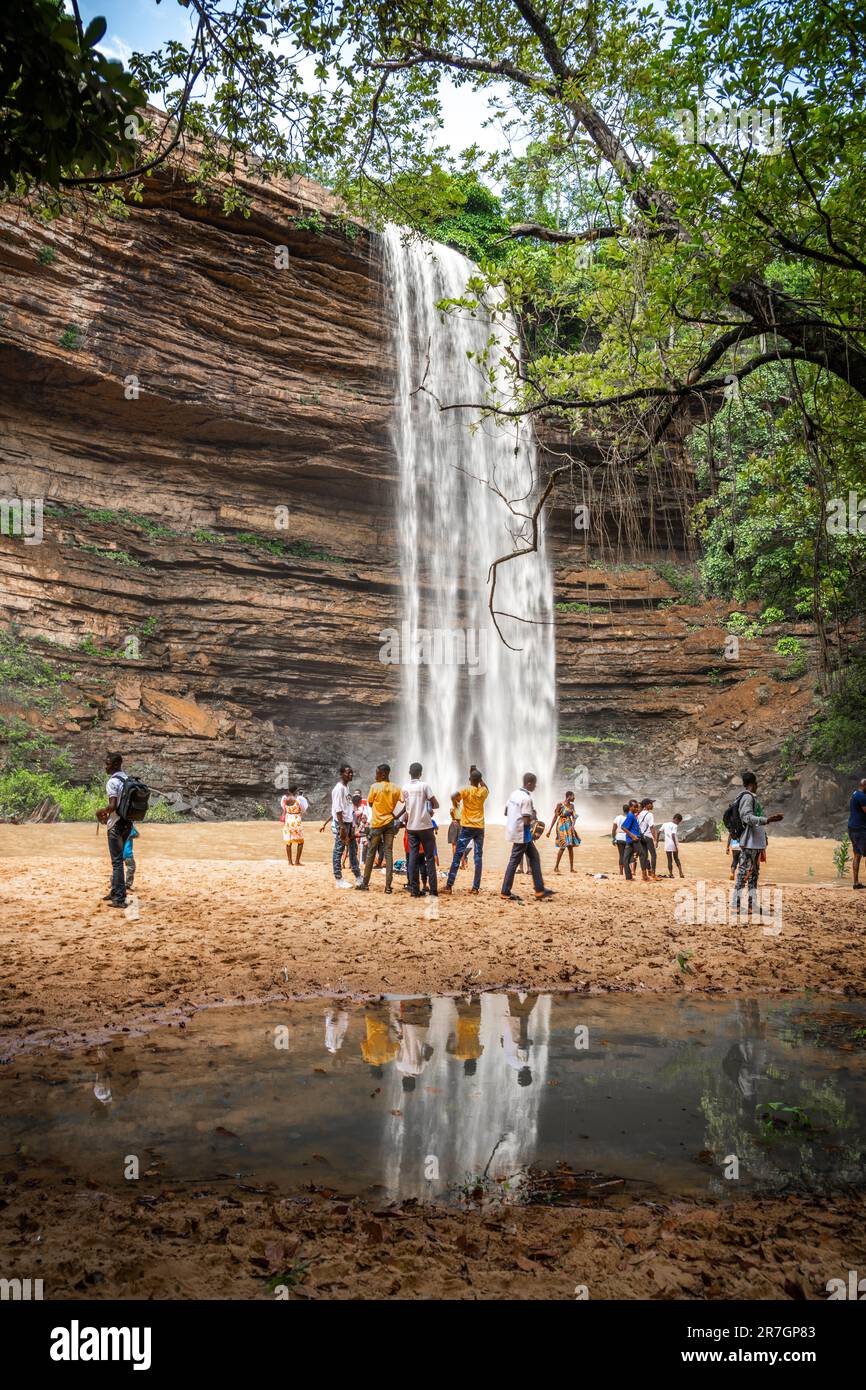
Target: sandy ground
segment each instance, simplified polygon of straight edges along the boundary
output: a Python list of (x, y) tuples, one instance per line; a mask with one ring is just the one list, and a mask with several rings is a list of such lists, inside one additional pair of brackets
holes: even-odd
[[(330, 836), (310, 829), (303, 867), (288, 869), (277, 824), (142, 827), (134, 908), (125, 915), (99, 902), (108, 885), (106, 838), (85, 825), (0, 827), (0, 1048), (8, 1060), (23, 1046), (74, 1045), (121, 1028), (136, 1030), (209, 1004), (284, 994), (478, 991), (501, 986), (720, 993), (866, 993), (866, 899), (834, 874), (831, 841), (777, 838), (772, 842), (763, 884), (781, 890), (781, 931), (733, 922), (686, 924), (675, 916), (679, 888), (729, 888), (722, 846), (713, 844), (684, 846), (685, 883), (626, 884), (590, 876), (616, 867), (609, 841), (595, 834), (576, 853), (577, 873), (552, 877), (552, 844), (542, 847), (545, 871), (558, 896), (545, 903), (506, 904), (497, 896), (506, 851), (501, 828), (491, 828), (482, 895), (469, 898), (467, 873), (437, 910), (398, 891), (386, 898), (378, 875), (369, 894), (337, 893), (330, 872)], [(126, 1193), (106, 1192), (84, 1174), (59, 1173), (23, 1158), (2, 1177), (0, 1240), (4, 1270), (46, 1281), (45, 1297), (276, 1297), (271, 1284), (284, 1284), (291, 1298), (574, 1298), (583, 1285), (591, 1298), (826, 1298), (826, 1281), (866, 1265), (866, 1199), (850, 1191), (830, 1200), (795, 1196), (728, 1203), (621, 1198), (562, 1207), (514, 1206), (460, 1210), (404, 1204), (384, 1209), (321, 1192), (289, 1199), (230, 1185), (191, 1192), (150, 1182)]]
[(57, 1176), (32, 1172), (4, 1190), (0, 1244), (5, 1269), (19, 1277), (43, 1278), (45, 1299), (155, 1298), (448, 1299), (827, 1299), (827, 1283), (866, 1265), (866, 1199), (854, 1196), (736, 1202), (621, 1201), (553, 1209), (539, 1206), (457, 1210), (408, 1203), (379, 1209), (356, 1200), (316, 1195), (287, 1199), (241, 1190), (198, 1189), (193, 1193), (159, 1190), (121, 1197), (90, 1185), (59, 1184)]
[(451, 898), (413, 900), (398, 887), (389, 898), (377, 874), (367, 895), (335, 891), (330, 868), (330, 835), (309, 831), (302, 867), (288, 868), (278, 825), (271, 823), (224, 823), (206, 826), (144, 826), (138, 843), (135, 905), (126, 915), (99, 901), (108, 886), (106, 837), (80, 825), (0, 827), (0, 1044), (99, 1035), (108, 1028), (139, 1027), (169, 1013), (219, 1001), (259, 999), (278, 993), (438, 993), (506, 987), (719, 992), (778, 992), (808, 988), (833, 993), (866, 993), (866, 897), (835, 877), (832, 840), (774, 839), (761, 882), (782, 914), (765, 925), (729, 921), (684, 922), (681, 889), (701, 890), (710, 908), (729, 886), (721, 844), (683, 846), (686, 879), (645, 884), (591, 877), (616, 868), (609, 840), (595, 835), (576, 851), (576, 873), (551, 874), (555, 851), (548, 840), (541, 850), (548, 882), (558, 896), (538, 904), (516, 879), (523, 904), (505, 903), (498, 896), (506, 850), (501, 827), (491, 827), (481, 896), (468, 896), (469, 870), (461, 872)]

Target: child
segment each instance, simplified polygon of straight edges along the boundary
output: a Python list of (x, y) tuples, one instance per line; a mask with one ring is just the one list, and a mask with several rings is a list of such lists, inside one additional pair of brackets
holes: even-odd
[[(461, 829), (461, 822), (452, 805), (451, 812), (451, 818), (448, 831), (448, 843), (451, 850), (452, 859), (455, 852)], [(458, 868), (466, 868), (468, 861), (468, 844)]]
[(132, 889), (136, 871), (136, 863), (133, 851), (133, 840), (139, 837), (139, 833), (133, 824), (130, 834), (125, 843), (123, 853), (123, 859), (125, 867), (125, 887), (127, 892)]
[[(296, 787), (290, 787), (281, 800), (281, 820), (283, 824), (283, 837), (286, 848), (288, 865), (300, 866), (304, 842), (302, 819), (309, 806), (307, 799), (298, 793)], [(293, 845), (296, 852), (293, 862)]]
[(354, 827), (353, 832), (358, 845), (359, 863), (365, 863), (369, 837), (369, 803), (359, 792), (352, 796), (354, 812)]
[(683, 818), (681, 814), (676, 813), (671, 821), (663, 823), (659, 829), (660, 836), (664, 836), (664, 846), (667, 860), (668, 872), (668, 877), (673, 879), (673, 864), (676, 863), (680, 878), (684, 878), (679, 855), (678, 836), (678, 830)]
[(727, 839), (726, 848), (726, 853), (730, 852), (732, 857), (729, 878), (734, 880), (740, 855), (741, 846), (739, 840), (734, 839), (729, 832)]

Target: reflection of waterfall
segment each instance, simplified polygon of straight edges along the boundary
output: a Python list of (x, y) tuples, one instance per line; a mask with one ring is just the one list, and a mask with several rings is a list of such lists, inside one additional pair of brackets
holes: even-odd
[[(466, 1179), (481, 1176), (490, 1161), (489, 1176), (512, 1175), (535, 1158), (540, 1104), (547, 1080), (551, 997), (487, 994), (468, 1006), (464, 1000), (439, 998), (419, 1006), (428, 1015), (409, 1013), (409, 1028), (419, 1030), (403, 1041), (403, 1059), (408, 1071), (400, 1072), (401, 1058), (389, 1070), (388, 1115), (383, 1136), (385, 1185), (390, 1197), (438, 1197)], [(438, 1164), (438, 1180), (427, 1179), (430, 1157)], [(406, 1090), (402, 1077), (414, 1075), (414, 1086)]]
[[(393, 299), (393, 332), (398, 371), (398, 405), (393, 433), (401, 475), (397, 525), (403, 590), (403, 624), (400, 649), (402, 686), (398, 773), (402, 777), (410, 760), (419, 759), (440, 800), (464, 783), (470, 762), (480, 766), (491, 789), (490, 819), (498, 819), (509, 795), (527, 769), (537, 772), (542, 797), (551, 796), (556, 744), (552, 586), (542, 533), (538, 552), (500, 567), (496, 593), (496, 610), (518, 616), (499, 620), (510, 650), (498, 638), (489, 615), (487, 571), (492, 560), (527, 542), (531, 530), (487, 484), (494, 485), (523, 512), (535, 507), (535, 450), (530, 426), (479, 420), (478, 411), (440, 411), (438, 403), (478, 402), (486, 397), (485, 374), (477, 359), (494, 332), (501, 351), (515, 336), (513, 323), (495, 328), (484, 314), (437, 312), (439, 300), (463, 295), (474, 266), (460, 254), (441, 245), (403, 244), (397, 227), (385, 232), (386, 263)], [(407, 636), (416, 648), (405, 651)]]

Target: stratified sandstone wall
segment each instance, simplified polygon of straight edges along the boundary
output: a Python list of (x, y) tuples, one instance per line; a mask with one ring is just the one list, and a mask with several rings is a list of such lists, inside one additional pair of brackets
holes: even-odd
[[(12, 206), (0, 210), (0, 357), (3, 427), (0, 497), (46, 498), (43, 544), (0, 535), (1, 623), (12, 623), (68, 676), (61, 700), (23, 703), (15, 689), (0, 690), (0, 718), (23, 717), (71, 749), (78, 774), (89, 777), (109, 744), (197, 813), (274, 814), (281, 766), (320, 796), (345, 756), (367, 775), (378, 757), (392, 754), (399, 680), (378, 662), (379, 631), (399, 621), (399, 582), (393, 527), (396, 469), (388, 433), (394, 380), (377, 238), (344, 219), (327, 192), (303, 180), (248, 187), (253, 197), (249, 218), (196, 204), (180, 178), (149, 179), (144, 205), (129, 207), (127, 219), (38, 221)], [(566, 500), (551, 516), (560, 614), (558, 653), (564, 777), (586, 762), (598, 793), (663, 781), (660, 760), (676, 760), (684, 795), (701, 794), (754, 743), (767, 744), (764, 696), (771, 646), (756, 644), (746, 666), (724, 665), (719, 612), (690, 617), (656, 606), (672, 592), (653, 571), (590, 569)], [(678, 517), (682, 461), (658, 510), (658, 537), (676, 550), (686, 543)], [(778, 687), (786, 701), (775, 752), (788, 721), (801, 721), (809, 696), (806, 685)], [(586, 757), (572, 739), (581, 732), (597, 740)], [(551, 430), (545, 438), (556, 455), (568, 442)], [(726, 689), (744, 678), (743, 691), (723, 708)], [(616, 734), (630, 738), (626, 772)]]

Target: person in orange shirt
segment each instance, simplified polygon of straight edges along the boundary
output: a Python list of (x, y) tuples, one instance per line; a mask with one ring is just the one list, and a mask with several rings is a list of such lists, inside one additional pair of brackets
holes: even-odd
[(484, 829), (484, 804), (488, 795), (488, 789), (479, 770), (474, 766), (469, 773), (469, 785), (453, 794), (451, 800), (453, 811), (460, 805), (461, 829), (446, 883), (443, 887), (443, 892), (450, 893), (461, 861), (468, 851), (469, 844), (473, 843), (474, 865), (473, 887), (469, 891), (475, 895), (479, 894), (483, 859)]
[(362, 884), (357, 885), (357, 891), (368, 891), (374, 863), (380, 846), (384, 847), (386, 874), (385, 892), (390, 894), (392, 890), (393, 866), (393, 841), (397, 829), (395, 811), (401, 801), (400, 787), (390, 781), (390, 765), (381, 763), (376, 770), (376, 780), (371, 787), (367, 798), (370, 811), (370, 828)]

